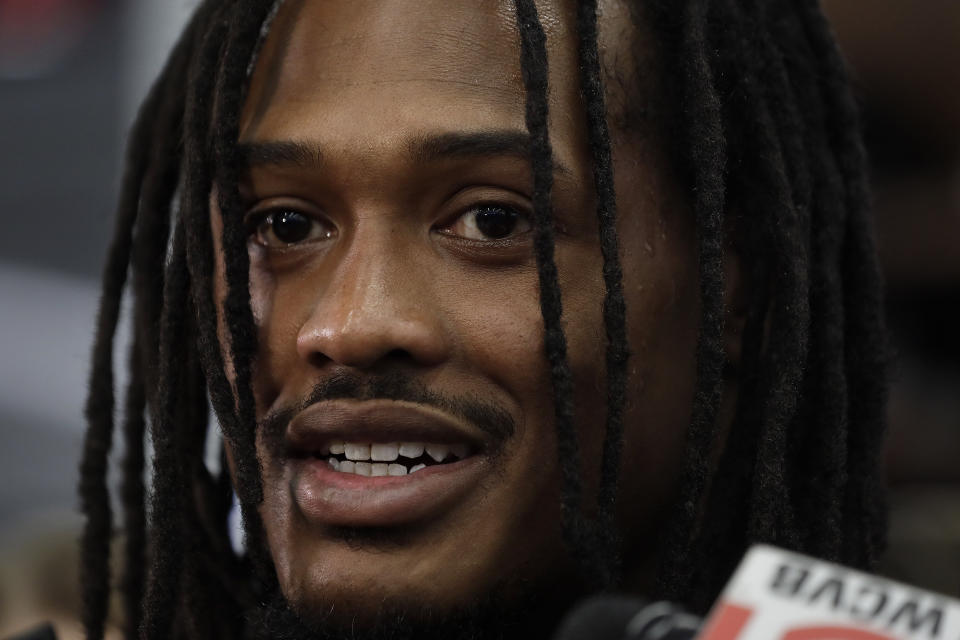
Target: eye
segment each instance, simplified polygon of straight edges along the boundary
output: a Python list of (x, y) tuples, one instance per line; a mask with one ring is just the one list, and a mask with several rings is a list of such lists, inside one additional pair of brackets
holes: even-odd
[(275, 209), (249, 215), (247, 224), (251, 238), (255, 242), (267, 248), (283, 248), (314, 241), (330, 239), (335, 236), (335, 228), (329, 223), (310, 215), (291, 209)]
[(513, 207), (495, 204), (485, 204), (475, 206), (463, 213), (450, 225), (443, 230), (444, 233), (478, 241), (490, 241), (501, 240), (522, 234), (530, 231), (532, 227), (527, 216)]

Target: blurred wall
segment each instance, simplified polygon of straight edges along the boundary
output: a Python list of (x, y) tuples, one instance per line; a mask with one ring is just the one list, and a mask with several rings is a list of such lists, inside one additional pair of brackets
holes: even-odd
[[(41, 577), (29, 582), (30, 567), (60, 566), (67, 592), (75, 591), (71, 555), (79, 527), (75, 486), (84, 425), (82, 414), (100, 275), (111, 232), (124, 140), (139, 103), (196, 0), (45, 0), (0, 0), (0, 301), (0, 522), (0, 638), (40, 618), (60, 619), (52, 608), (77, 599), (58, 596)], [(20, 586), (15, 594), (3, 589), (12, 581)], [(121, 346), (117, 364), (125, 357)]]
[[(0, 238), (0, 291), (6, 303), (0, 308), (0, 348), (5, 360), (0, 376), (0, 417), (5, 447), (0, 447), (0, 522), (6, 524), (35, 505), (72, 507), (77, 454), (83, 422), (81, 412), (100, 273), (110, 237), (125, 135), (139, 102), (161, 66), (194, 0), (133, 0), (129, 2), (89, 2), (91, 9), (76, 26), (75, 44), (46, 66), (0, 77), (0, 208), (3, 214)], [(53, 31), (54, 40), (67, 37)]]

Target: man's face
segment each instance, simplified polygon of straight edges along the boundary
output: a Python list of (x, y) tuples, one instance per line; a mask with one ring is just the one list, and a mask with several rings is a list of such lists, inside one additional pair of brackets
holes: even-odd
[[(572, 561), (560, 538), (559, 467), (531, 228), (531, 185), (518, 35), (512, 1), (463, 0), (289, 0), (274, 23), (253, 75), (239, 138), (249, 165), (241, 183), (250, 231), (251, 294), (261, 342), (253, 381), (259, 414), (258, 451), (264, 474), (263, 523), (283, 594), (296, 610), (361, 616), (383, 605), (448, 611), (495, 591), (572, 589)], [(620, 233), (631, 353), (620, 501), (628, 580), (643, 585), (653, 549), (653, 529), (672, 493), (690, 411), (698, 310), (694, 236), (684, 200), (677, 195), (655, 122), (635, 122), (631, 130), (613, 130)], [(550, 133), (555, 161), (556, 260), (560, 274), (570, 361), (576, 386), (575, 407), (589, 498), (595, 488), (606, 412), (602, 277), (591, 167), (579, 89), (572, 4), (539, 3), (550, 56)], [(635, 34), (624, 8), (608, 4), (601, 25), (605, 64), (624, 69), (635, 58)], [(646, 70), (622, 72), (628, 85)], [(629, 99), (655, 101), (638, 89)]]

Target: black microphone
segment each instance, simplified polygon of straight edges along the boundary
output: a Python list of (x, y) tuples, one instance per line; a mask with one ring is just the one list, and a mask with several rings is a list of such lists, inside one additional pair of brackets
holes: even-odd
[(596, 596), (585, 601), (576, 607), (564, 618), (554, 639), (559, 640), (691, 640), (697, 633), (702, 623), (701, 619), (686, 612), (677, 605), (667, 602), (646, 602), (639, 599), (625, 596)]
[(37, 627), (33, 628), (11, 637), (6, 640), (57, 640), (57, 637), (53, 627), (49, 624), (43, 624)]

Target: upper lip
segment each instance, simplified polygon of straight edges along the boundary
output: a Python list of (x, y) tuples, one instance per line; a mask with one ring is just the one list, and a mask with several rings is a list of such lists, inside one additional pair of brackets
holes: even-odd
[(484, 448), (484, 439), (478, 431), (440, 410), (424, 405), (392, 400), (339, 400), (318, 401), (293, 417), (287, 427), (285, 440), (290, 457), (300, 457), (318, 454), (335, 441), (384, 443), (389, 442), (419, 442), (443, 444), (468, 444), (474, 453)]

